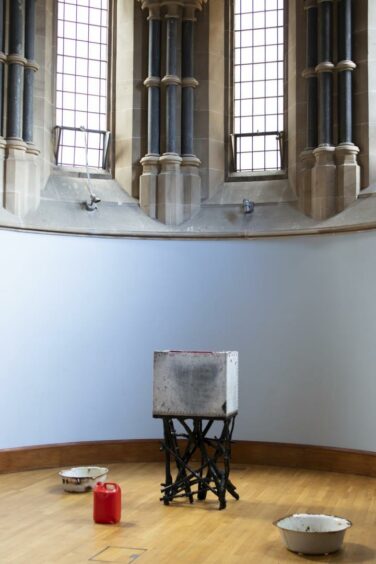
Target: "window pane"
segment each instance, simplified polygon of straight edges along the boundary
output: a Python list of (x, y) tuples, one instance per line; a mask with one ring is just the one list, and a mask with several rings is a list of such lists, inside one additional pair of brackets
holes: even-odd
[[(62, 127), (58, 163), (69, 166), (85, 166), (87, 157), (90, 166), (101, 167), (103, 152), (103, 137), (99, 130), (107, 130), (107, 101), (108, 21), (109, 0), (58, 0), (57, 44), (56, 125)], [(86, 134), (79, 130), (80, 126), (99, 131)], [(89, 147), (86, 155), (86, 139)]]
[(235, 40), (233, 57), (234, 63), (234, 133), (241, 136), (236, 139), (237, 152), (236, 161), (238, 170), (262, 171), (267, 170), (277, 170), (281, 166), (279, 137), (283, 130), (284, 118), (284, 59), (285, 51), (283, 27), (284, 17), (283, 0), (257, 0), (257, 2), (248, 0), (234, 0), (234, 36)]

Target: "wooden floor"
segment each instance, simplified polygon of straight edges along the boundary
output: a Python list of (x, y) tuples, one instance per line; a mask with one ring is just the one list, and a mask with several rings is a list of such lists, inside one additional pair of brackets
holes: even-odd
[[(159, 485), (163, 478), (163, 465), (150, 464), (110, 464), (109, 480), (119, 482), (123, 491), (123, 513), (120, 525), (96, 525), (92, 519), (92, 493), (70, 494), (62, 492), (56, 470), (45, 470), (0, 476), (0, 564), (39, 564), (105, 562), (122, 562), (184, 564), (221, 564), (244, 563), (250, 564), (324, 562), (358, 563), (369, 562), (376, 563), (376, 479), (348, 475), (256, 466), (232, 466), (232, 478), (242, 498), (238, 501), (229, 498), (227, 510), (219, 511), (215, 497), (190, 505), (180, 501), (166, 507), (159, 501)], [(277, 530), (272, 525), (273, 520), (290, 513), (303, 511), (336, 514), (350, 519), (355, 526), (346, 533), (344, 549), (335, 555), (323, 557), (303, 557), (289, 552), (283, 547)]]

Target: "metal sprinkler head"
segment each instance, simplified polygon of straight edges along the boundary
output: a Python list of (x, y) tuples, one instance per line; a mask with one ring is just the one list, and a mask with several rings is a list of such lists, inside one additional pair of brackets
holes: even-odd
[(89, 201), (85, 201), (84, 204), (87, 211), (94, 211), (98, 208), (97, 204), (101, 201), (95, 194), (91, 194), (90, 199)]
[(250, 199), (243, 199), (243, 205), (242, 203), (243, 208), (243, 212), (246, 214), (249, 214), (253, 212), (254, 210), (254, 202), (249, 200)]

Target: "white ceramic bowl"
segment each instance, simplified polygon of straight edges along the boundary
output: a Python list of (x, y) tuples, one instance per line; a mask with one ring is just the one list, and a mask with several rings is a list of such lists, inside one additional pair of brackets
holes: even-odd
[(294, 552), (305, 554), (328, 554), (336, 551), (340, 549), (343, 543), (344, 536), (346, 531), (352, 524), (349, 520), (339, 517), (322, 514), (295, 514), (282, 518), (273, 523), (280, 531), (282, 539), (288, 549)]
[(107, 478), (108, 468), (92, 466), (83, 466), (79, 467), (75, 467), (68, 470), (65, 470), (58, 472), (62, 479), (62, 484), (65, 491), (72, 492), (83, 492), (91, 490), (95, 487), (96, 483), (100, 481), (106, 481)]

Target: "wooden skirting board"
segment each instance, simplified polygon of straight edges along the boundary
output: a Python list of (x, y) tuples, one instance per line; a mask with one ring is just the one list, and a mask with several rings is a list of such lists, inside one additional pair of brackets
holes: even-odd
[[(92, 465), (122, 462), (163, 462), (163, 454), (160, 450), (160, 441), (156, 439), (85, 442), (36, 446), (0, 450), (0, 473), (6, 473), (47, 468), (57, 468), (77, 465)], [(330, 471), (376, 477), (376, 453), (317, 446), (247, 441), (234, 441), (232, 453), (232, 464), (250, 464), (302, 468), (313, 470)]]

